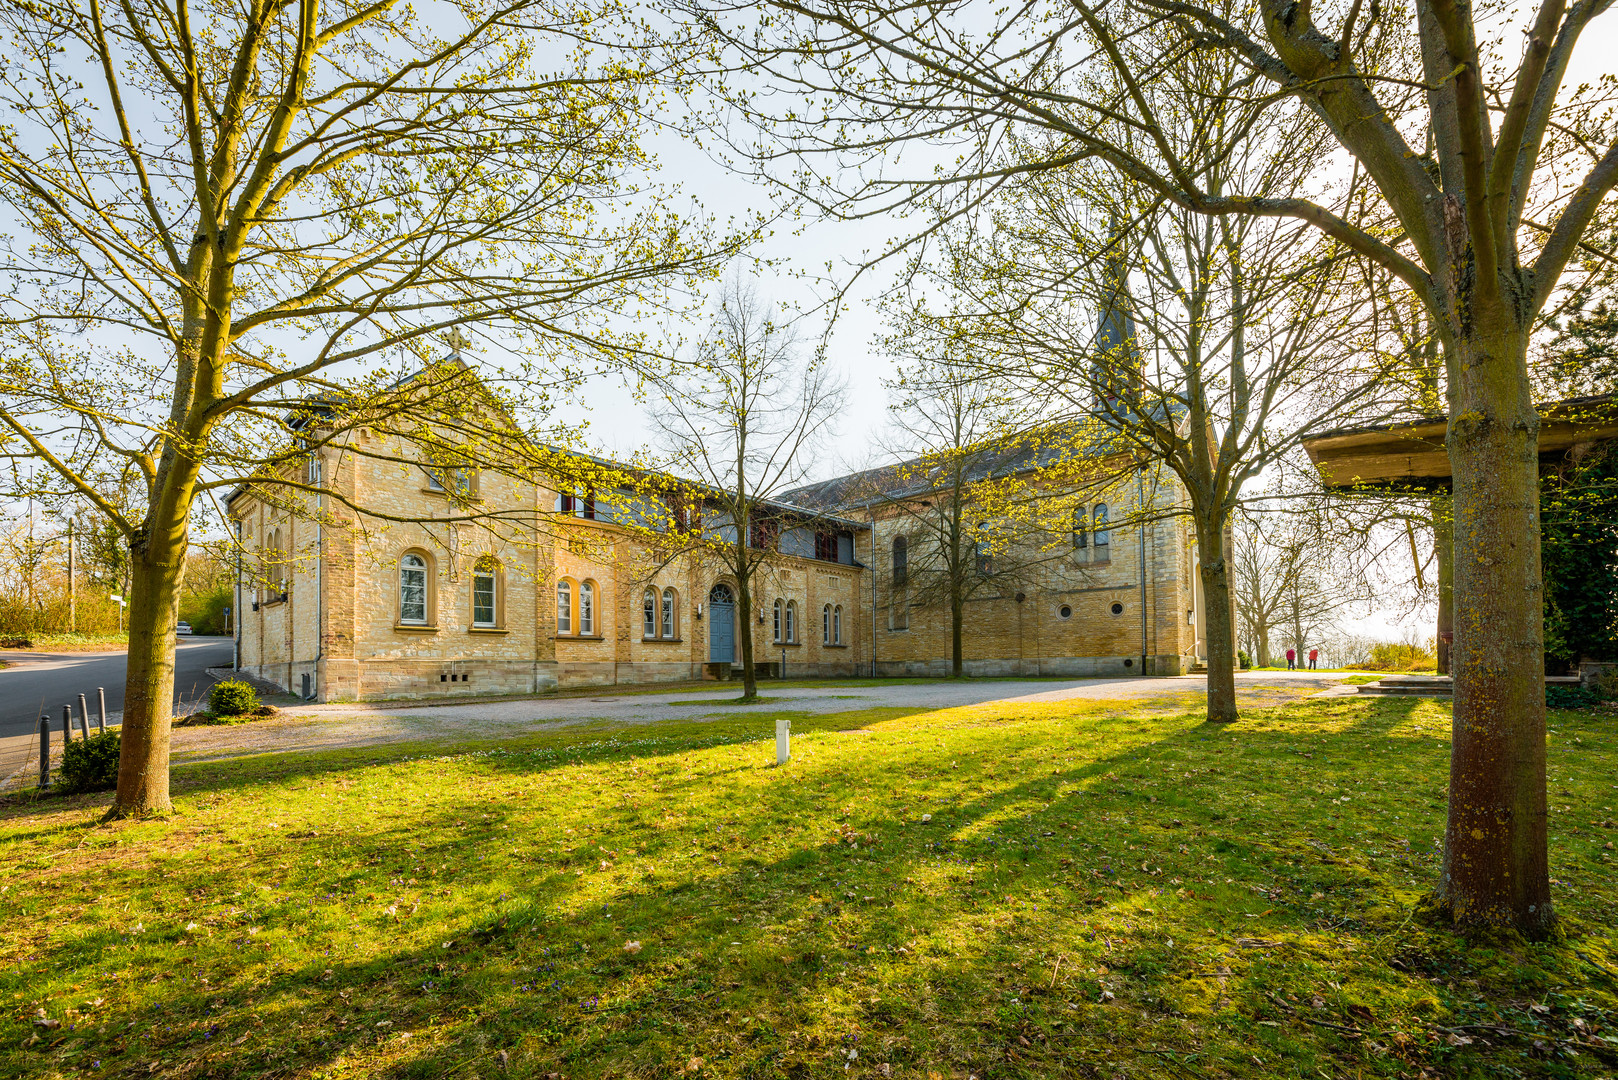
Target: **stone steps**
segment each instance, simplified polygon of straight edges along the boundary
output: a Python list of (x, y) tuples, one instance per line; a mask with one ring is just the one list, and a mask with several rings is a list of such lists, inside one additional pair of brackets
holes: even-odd
[[(1356, 689), (1358, 693), (1373, 696), (1424, 696), (1437, 697), (1453, 695), (1453, 681), (1450, 676), (1397, 675), (1384, 678), (1375, 683), (1358, 685)], [(1546, 685), (1579, 685), (1579, 676), (1545, 676)]]

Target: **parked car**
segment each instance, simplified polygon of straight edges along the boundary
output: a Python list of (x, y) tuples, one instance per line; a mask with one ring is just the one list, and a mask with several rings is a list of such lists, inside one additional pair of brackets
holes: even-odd
[(191, 625), (187, 622), (182, 621), (177, 623), (176, 631), (178, 636), (192, 636), (192, 631)]

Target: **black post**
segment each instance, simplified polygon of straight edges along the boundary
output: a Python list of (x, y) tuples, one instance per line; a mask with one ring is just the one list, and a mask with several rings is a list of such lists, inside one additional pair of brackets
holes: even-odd
[(104, 734), (107, 730), (105, 689), (102, 687), (98, 687), (98, 704), (99, 708), (98, 721), (98, 732)]
[(39, 724), (40, 756), (39, 779), (38, 787), (41, 792), (50, 789), (50, 721), (48, 716), (42, 714)]
[(62, 719), (64, 731), (64, 748), (71, 740), (73, 731), (72, 730), (71, 708), (70, 704), (65, 703), (62, 707)]
[(86, 696), (82, 693), (78, 695), (79, 711), (84, 738), (87, 742), (90, 736), (89, 720)]

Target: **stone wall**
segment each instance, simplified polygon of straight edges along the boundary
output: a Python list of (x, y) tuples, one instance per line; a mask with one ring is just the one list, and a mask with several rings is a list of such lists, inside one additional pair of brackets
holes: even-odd
[[(710, 677), (707, 625), (697, 609), (724, 572), (693, 555), (660, 566), (641, 542), (616, 524), (555, 514), (556, 492), (492, 473), (479, 475), (475, 510), (502, 512), (497, 523), (445, 521), (463, 515), (444, 494), (427, 489), (425, 474), (415, 467), (375, 459), (371, 454), (401, 455), (401, 449), (360, 433), (359, 454), (340, 447), (327, 452), (327, 481), (372, 516), (344, 510), (318, 529), (312, 506), (302, 517), (250, 491), (233, 500), (231, 514), (242, 522), (249, 578), (274, 576), (264, 558), (273, 528), (294, 539), (286, 599), (249, 583), (243, 599), (260, 598), (242, 621), (241, 668), (296, 693), (309, 674), (313, 695), (321, 701), (532, 693), (555, 687), (688, 680)], [(753, 631), (758, 660), (778, 663), (784, 648), (789, 676), (849, 675), (869, 649), (858, 613), (864, 573), (855, 567), (783, 555), (756, 580), (766, 618), (738, 618)], [(558, 634), (556, 584), (560, 578), (591, 584), (596, 599), (593, 634)], [(423, 626), (400, 622), (399, 559), (414, 553), (428, 563), (430, 615)], [(482, 558), (496, 560), (501, 584), (496, 627), (472, 626), (472, 570)], [(676, 590), (676, 633), (670, 638), (643, 634), (642, 597), (647, 588)], [(803, 620), (796, 642), (780, 645), (770, 640), (769, 607), (777, 596), (796, 601)], [(822, 642), (820, 611), (825, 604), (842, 607), (843, 644)]]

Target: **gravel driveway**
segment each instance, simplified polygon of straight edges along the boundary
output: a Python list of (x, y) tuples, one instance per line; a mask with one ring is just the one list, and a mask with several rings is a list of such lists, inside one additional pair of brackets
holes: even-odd
[[(614, 694), (605, 687), (599, 696), (463, 702), (331, 704), (288, 707), (276, 718), (239, 726), (175, 729), (173, 758), (177, 764), (253, 753), (336, 748), (415, 740), (453, 740), (527, 733), (593, 722), (632, 724), (733, 714), (741, 708), (718, 703), (739, 692), (739, 684), (718, 684), (674, 693)], [(993, 702), (1046, 702), (1068, 700), (1144, 700), (1195, 708), (1205, 696), (1205, 679), (1200, 676), (1055, 680), (1018, 680), (876, 685), (830, 684), (824, 687), (774, 689), (762, 684), (761, 693), (772, 701), (762, 709), (829, 714), (884, 707), (929, 710)], [(1347, 673), (1265, 672), (1238, 674), (1238, 697), (1243, 705), (1270, 705), (1295, 700), (1335, 686)]]

